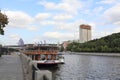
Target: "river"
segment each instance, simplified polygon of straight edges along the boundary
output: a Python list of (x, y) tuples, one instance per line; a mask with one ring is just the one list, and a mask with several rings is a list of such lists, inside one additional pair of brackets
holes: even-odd
[(57, 66), (48, 67), (47, 69), (53, 72), (53, 80), (120, 80), (120, 57), (116, 57), (104, 56), (98, 56), (88, 55), (90, 56), (86, 55), (64, 55), (65, 59), (65, 64), (60, 64)]

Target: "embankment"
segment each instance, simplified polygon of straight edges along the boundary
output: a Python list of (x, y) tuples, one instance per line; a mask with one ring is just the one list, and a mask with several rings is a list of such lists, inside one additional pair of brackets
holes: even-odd
[(20, 53), (20, 57), (22, 62), (23, 72), (24, 76), (24, 80), (52, 80), (52, 72), (51, 72), (47, 70), (39, 70), (37, 67), (37, 63), (33, 62), (32, 59), (25, 55), (26, 54)]
[(116, 56), (120, 57), (120, 53), (94, 53), (82, 52), (69, 52), (69, 54), (73, 54), (82, 55), (90, 55), (103, 56)]

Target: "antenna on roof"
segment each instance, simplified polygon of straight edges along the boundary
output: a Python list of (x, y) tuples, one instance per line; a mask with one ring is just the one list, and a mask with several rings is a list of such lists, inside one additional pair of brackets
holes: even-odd
[(44, 40), (44, 46), (46, 44), (46, 40)]

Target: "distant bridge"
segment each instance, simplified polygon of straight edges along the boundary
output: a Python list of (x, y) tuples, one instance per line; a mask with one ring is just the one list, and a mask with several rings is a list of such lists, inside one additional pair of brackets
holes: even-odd
[(3, 46), (3, 48), (10, 48), (14, 49), (19, 50), (23, 48), (23, 46), (13, 45), (5, 45), (7, 46)]

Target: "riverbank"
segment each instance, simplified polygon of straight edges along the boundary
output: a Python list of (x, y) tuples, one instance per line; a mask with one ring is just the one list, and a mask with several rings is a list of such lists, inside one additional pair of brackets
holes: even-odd
[(71, 54), (83, 55), (89, 55), (102, 56), (119, 56), (120, 58), (120, 53), (94, 53), (82, 52), (69, 52), (69, 54), (73, 55)]

